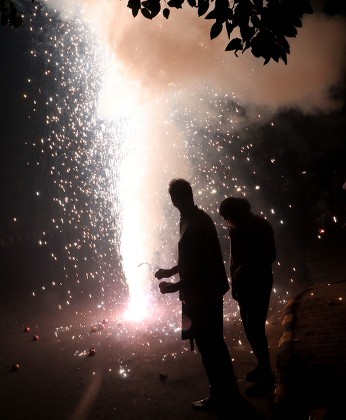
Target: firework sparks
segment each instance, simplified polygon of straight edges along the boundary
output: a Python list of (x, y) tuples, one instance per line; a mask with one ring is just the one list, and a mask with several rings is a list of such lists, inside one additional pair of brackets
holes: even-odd
[[(49, 249), (51, 257), (62, 270), (65, 279), (42, 284), (42, 291), (54, 287), (62, 290), (60, 308), (70, 304), (79, 293), (88, 296), (97, 307), (121, 305), (128, 300), (128, 307), (123, 313), (126, 318), (134, 320), (157, 318), (156, 305), (161, 303), (152, 267), (171, 266), (175, 261), (178, 216), (169, 202), (167, 186), (170, 179), (177, 176), (188, 178), (194, 186), (197, 204), (209, 212), (217, 223), (223, 247), (227, 248), (228, 234), (217, 213), (218, 203), (229, 194), (246, 196), (278, 230), (284, 229), (287, 209), (277, 209), (264, 201), (264, 185), (272, 176), (279, 166), (279, 158), (269, 151), (260, 164), (257, 159), (259, 152), (252, 140), (252, 133), (246, 123), (251, 119), (252, 126), (267, 124), (271, 131), (278, 127), (255, 106), (248, 108), (239, 100), (236, 91), (223, 85), (190, 83), (185, 86), (168, 79), (163, 92), (147, 88), (148, 73), (144, 71), (142, 81), (124, 58), (123, 33), (109, 38), (84, 10), (79, 18), (63, 19), (50, 9), (37, 5), (37, 13), (32, 20), (36, 48), (32, 52), (33, 60), (44, 60), (44, 83), (37, 88), (34, 76), (28, 76), (28, 91), (22, 96), (32, 104), (32, 112), (46, 110), (46, 128), (44, 136), (33, 144), (41, 153), (42, 159), (36, 164), (48, 169), (52, 185), (46, 193), (53, 196), (54, 206), (50, 220), (42, 222), (39, 246)], [(165, 83), (165, 72), (159, 67), (160, 87)], [(235, 310), (231, 306), (225, 316), (230, 319)], [(289, 203), (287, 211), (294, 211), (294, 203)], [(290, 281), (294, 282), (299, 273), (294, 272)], [(37, 197), (44, 196), (44, 191), (37, 191)], [(167, 297), (165, 304), (175, 302)], [(278, 263), (276, 271), (284, 266)], [(250, 79), (254, 77), (253, 71), (249, 73)], [(56, 248), (57, 238), (61, 248)]]

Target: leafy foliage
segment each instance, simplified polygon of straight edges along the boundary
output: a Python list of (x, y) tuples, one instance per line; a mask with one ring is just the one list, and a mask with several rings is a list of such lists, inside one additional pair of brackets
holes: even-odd
[[(263, 58), (266, 65), (271, 59), (277, 62), (281, 60), (287, 65), (287, 56), (290, 52), (290, 46), (287, 38), (296, 37), (298, 28), (302, 26), (302, 15), (313, 13), (310, 0), (186, 0), (189, 6), (197, 9), (197, 15), (211, 21), (210, 36), (211, 40), (217, 37), (222, 33), (226, 33), (229, 41), (224, 51), (233, 51), (236, 56), (239, 51), (243, 53), (249, 49), (254, 57)], [(134, 17), (141, 13), (146, 19), (154, 19), (160, 12), (168, 20), (171, 9), (180, 9), (184, 6), (185, 0), (128, 0), (127, 7), (130, 8)], [(12, 27), (18, 28), (23, 22), (22, 4), (17, 0), (0, 0), (0, 14), (2, 27), (8, 24)], [(36, 0), (26, 0), (32, 3)]]
[[(197, 8), (198, 16), (213, 21), (210, 31), (210, 39), (216, 38), (225, 30), (229, 41), (224, 51), (233, 51), (237, 57), (238, 51), (245, 52), (248, 48), (255, 57), (262, 57), (265, 65), (272, 59), (277, 62), (281, 59), (287, 65), (287, 56), (290, 52), (290, 47), (287, 38), (296, 37), (297, 33), (297, 28), (302, 26), (302, 15), (314, 13), (309, 0), (186, 0), (192, 8)], [(139, 12), (147, 19), (152, 19), (161, 12), (161, 0), (129, 0), (127, 5), (135, 18)], [(171, 8), (181, 9), (185, 0), (163, 0), (166, 4), (162, 11), (163, 16), (168, 20)], [(238, 36), (233, 35), (236, 31)]]

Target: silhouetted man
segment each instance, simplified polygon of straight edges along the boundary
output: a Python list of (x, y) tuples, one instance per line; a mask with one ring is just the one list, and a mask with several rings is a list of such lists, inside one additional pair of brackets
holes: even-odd
[(154, 276), (159, 279), (166, 278), (179, 274), (180, 280), (175, 283), (163, 281), (159, 284), (161, 294), (178, 292), (183, 308), (183, 322), (182, 339), (190, 339), (193, 348), (194, 341), (202, 359), (203, 365), (209, 381), (210, 389), (209, 396), (199, 401), (192, 403), (193, 408), (201, 410), (217, 410), (227, 408), (239, 402), (239, 393), (231, 359), (223, 334), (223, 295), (230, 289), (224, 265), (217, 231), (214, 223), (209, 215), (195, 205), (191, 186), (189, 182), (181, 178), (170, 181), (169, 192), (173, 205), (180, 211), (180, 237), (178, 245), (178, 264), (169, 269), (159, 269)]
[(271, 293), (273, 285), (272, 264), (276, 258), (276, 249), (273, 230), (271, 225), (263, 216), (252, 214), (250, 203), (244, 198), (228, 197), (220, 205), (219, 212), (228, 225), (231, 243), (230, 260), (231, 289), (233, 298), (238, 302), (240, 313), (246, 336), (257, 360), (257, 367), (246, 375), (246, 381), (256, 382), (244, 392), (250, 397), (259, 395), (270, 390), (274, 384), (274, 377), (272, 372), (267, 338), (265, 328)]

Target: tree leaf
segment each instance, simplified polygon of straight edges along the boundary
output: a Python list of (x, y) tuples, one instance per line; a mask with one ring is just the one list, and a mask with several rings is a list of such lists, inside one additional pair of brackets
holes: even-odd
[(144, 8), (141, 8), (141, 12), (144, 17), (148, 19), (151, 19), (151, 13), (148, 9)]
[(256, 10), (260, 11), (263, 7), (263, 0), (253, 0), (254, 6)]
[(209, 1), (207, 0), (199, 0), (198, 3), (198, 15), (201, 16), (205, 14), (208, 11), (209, 7)]
[(163, 16), (167, 19), (169, 18), (170, 12), (169, 8), (164, 8), (163, 11)]
[(280, 39), (280, 44), (281, 42), (282, 49), (284, 52), (289, 54), (290, 52), (290, 46), (288, 42), (285, 37), (282, 37), (282, 39)]
[(127, 7), (132, 9), (133, 10), (137, 10), (137, 14), (138, 12), (141, 7), (141, 5), (140, 0), (129, 0), (127, 4)]
[(213, 39), (217, 37), (221, 33), (223, 28), (223, 24), (221, 22), (217, 21), (212, 25), (210, 32), (210, 38)]
[(226, 21), (226, 28), (228, 36), (229, 39), (230, 37), (230, 36), (234, 28), (234, 26), (232, 22), (230, 21)]
[(238, 3), (234, 10), (234, 23), (236, 23), (236, 26), (240, 26), (240, 24), (248, 24), (249, 21), (252, 8), (252, 3), (248, 0), (242, 0), (242, 1)]
[(293, 17), (292, 20), (292, 24), (297, 27), (302, 27), (302, 22), (301, 18), (297, 17)]
[(140, 9), (138, 9), (132, 8), (132, 13), (133, 17), (136, 17), (137, 16)]
[(171, 0), (167, 3), (169, 7), (173, 7), (178, 9), (181, 8), (182, 8), (182, 4), (184, 3), (184, 0)]
[(155, 18), (153, 17), (157, 16), (161, 9), (161, 5), (160, 1), (154, 0), (149, 0), (149, 7), (148, 7), (151, 13), (151, 18)]
[(235, 52), (242, 49), (242, 42), (240, 38), (233, 38), (228, 44), (226, 47), (225, 51), (230, 51), (235, 50)]
[(207, 19), (211, 19), (215, 20), (216, 18), (216, 14), (215, 9), (213, 10), (207, 14), (208, 15), (204, 18)]
[(253, 36), (255, 32), (255, 31), (254, 27), (247, 25), (243, 25), (241, 26), (240, 27), (240, 32), (242, 37), (244, 41), (249, 42)]
[(284, 35), (288, 37), (296, 37), (297, 33), (297, 29), (291, 24), (286, 24), (283, 31)]

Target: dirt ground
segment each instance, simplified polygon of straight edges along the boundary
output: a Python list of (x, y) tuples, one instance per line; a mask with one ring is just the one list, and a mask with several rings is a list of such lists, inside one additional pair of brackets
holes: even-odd
[[(29, 299), (25, 301), (6, 301), (2, 308), (3, 315), (0, 322), (1, 334), (0, 374), (1, 420), (38, 420), (141, 419), (189, 420), (218, 418), (216, 414), (197, 412), (190, 407), (192, 402), (208, 395), (208, 386), (198, 352), (191, 352), (187, 342), (180, 339), (179, 318), (163, 312), (159, 318), (137, 322), (123, 320), (119, 311), (93, 307), (92, 303), (75, 304), (60, 310), (52, 307), (49, 302)], [(245, 338), (235, 307), (225, 304), (225, 337), (231, 353), (241, 392), (249, 385), (243, 379), (246, 373), (256, 365)], [(274, 368), (280, 335), (283, 305), (274, 299), (268, 319), (268, 334)], [(247, 418), (268, 419), (272, 417), (273, 404), (270, 397), (245, 400), (248, 405)], [(229, 418), (235, 418), (234, 413), (229, 413)]]

